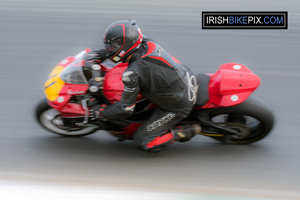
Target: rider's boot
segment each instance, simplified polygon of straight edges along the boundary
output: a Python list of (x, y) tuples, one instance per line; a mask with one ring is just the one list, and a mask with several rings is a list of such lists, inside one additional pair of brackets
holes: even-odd
[(174, 127), (170, 129), (172, 134), (173, 134), (174, 138), (175, 141), (184, 142), (188, 141), (197, 134), (201, 133), (201, 126), (198, 124), (195, 124), (191, 125), (186, 125)]

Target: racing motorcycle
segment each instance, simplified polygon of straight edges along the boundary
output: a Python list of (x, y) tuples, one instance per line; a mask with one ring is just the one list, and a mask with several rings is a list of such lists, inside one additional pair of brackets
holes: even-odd
[[(141, 94), (137, 97), (135, 109), (131, 117), (124, 119), (119, 119), (97, 122), (89, 121), (89, 108), (96, 104), (104, 106), (110, 105), (120, 101), (124, 87), (122, 80), (122, 75), (129, 63), (121, 63), (113, 67), (105, 64), (96, 65), (100, 73), (95, 77), (91, 74), (91, 70), (87, 69), (84, 64), (84, 58), (92, 49), (86, 49), (72, 57), (68, 57), (59, 62), (57, 66), (53, 69), (44, 86), (44, 91), (46, 98), (41, 101), (37, 106), (35, 112), (36, 117), (40, 125), (51, 132), (64, 136), (83, 136), (91, 134), (98, 130), (106, 130), (121, 141), (131, 139), (136, 130), (151, 114), (156, 106)], [(193, 110), (188, 117), (177, 124), (179, 125), (199, 123), (202, 128), (201, 134), (212, 138), (224, 143), (235, 144), (249, 144), (260, 140), (266, 136), (271, 132), (274, 122), (274, 117), (272, 109), (263, 101), (250, 94), (260, 85), (260, 78), (249, 70), (245, 65), (234, 63), (221, 64), (216, 73), (208, 74), (201, 73), (193, 77), (195, 80), (189, 81), (198, 83), (196, 103)]]

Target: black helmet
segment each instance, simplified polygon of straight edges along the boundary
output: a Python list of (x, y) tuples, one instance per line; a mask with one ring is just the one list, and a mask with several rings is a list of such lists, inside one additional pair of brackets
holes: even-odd
[(142, 41), (142, 34), (135, 20), (121, 20), (123, 21), (118, 21), (112, 24), (106, 29), (104, 37), (104, 43), (105, 43), (108, 56), (113, 62), (116, 62), (123, 61), (135, 51), (139, 48)]

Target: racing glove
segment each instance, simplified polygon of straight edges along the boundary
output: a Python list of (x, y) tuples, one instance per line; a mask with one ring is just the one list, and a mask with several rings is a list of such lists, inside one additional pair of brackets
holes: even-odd
[(88, 54), (87, 55), (85, 59), (87, 62), (96, 63), (98, 64), (102, 62), (107, 59), (107, 53), (106, 49), (97, 49), (99, 50), (94, 50), (92, 51)]
[(90, 120), (95, 121), (99, 121), (103, 120), (103, 117), (102, 112), (104, 111), (104, 107), (103, 107), (99, 105), (98, 105), (96, 106), (95, 106), (91, 108), (90, 107), (89, 114)]
[(98, 50), (94, 50), (90, 52), (90, 53), (85, 56), (84, 61), (85, 59), (84, 65), (88, 68), (94, 70), (93, 67), (93, 65), (102, 63), (103, 61), (107, 59), (107, 54), (106, 49), (100, 49)]

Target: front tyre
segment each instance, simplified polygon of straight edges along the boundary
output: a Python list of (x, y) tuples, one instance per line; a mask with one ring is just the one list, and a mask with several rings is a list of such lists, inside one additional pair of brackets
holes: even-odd
[[(210, 120), (214, 122), (226, 125), (234, 124), (238, 124), (242, 127), (243, 125), (248, 132), (248, 135), (245, 137), (237, 138), (231, 137), (226, 136), (222, 137), (211, 137), (217, 140), (224, 143), (235, 144), (248, 144), (253, 143), (262, 139), (268, 135), (271, 131), (273, 127), (274, 123), (274, 116), (273, 112), (267, 103), (255, 97), (250, 96), (246, 101), (238, 105), (231, 107), (222, 108), (213, 110), (209, 115)], [(234, 128), (235, 127), (229, 127)]]
[(46, 129), (56, 134), (64, 136), (73, 137), (78, 137), (88, 135), (93, 133), (99, 128), (95, 127), (77, 127), (79, 126), (73, 127), (68, 127), (64, 126), (62, 118), (59, 112), (55, 109), (49, 106), (47, 101), (48, 100), (44, 99), (37, 105), (35, 112), (35, 116), (40, 125), (44, 127)]

